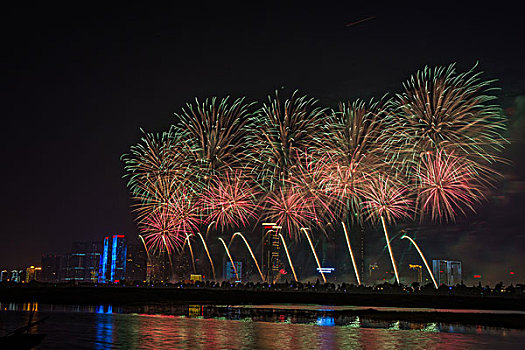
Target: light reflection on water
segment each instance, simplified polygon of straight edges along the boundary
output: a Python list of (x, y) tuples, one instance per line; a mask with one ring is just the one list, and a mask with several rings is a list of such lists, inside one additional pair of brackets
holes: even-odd
[[(80, 305), (76, 306), (16, 304), (0, 304), (0, 329), (13, 329), (27, 322), (30, 309), (36, 307), (34, 319), (51, 316), (33, 331), (49, 334), (37, 349), (355, 349), (472, 349), (500, 347), (522, 349), (525, 341), (525, 332), (519, 330), (434, 323), (423, 324), (398, 321), (393, 322), (372, 320), (356, 316), (350, 317), (345, 321), (330, 315), (281, 313), (274, 315), (268, 313), (249, 318), (243, 316), (239, 308), (224, 308), (222, 314), (214, 314), (214, 310), (200, 305), (172, 306), (168, 307), (150, 306), (139, 307), (134, 310), (122, 307)], [(185, 314), (178, 314), (184, 308)]]

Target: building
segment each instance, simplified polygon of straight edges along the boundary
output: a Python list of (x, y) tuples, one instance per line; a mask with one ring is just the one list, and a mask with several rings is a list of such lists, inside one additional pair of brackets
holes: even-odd
[(462, 269), (461, 262), (459, 261), (437, 260), (433, 260), (433, 274), (437, 284), (440, 285), (444, 284), (450, 286), (462, 283)]
[(145, 281), (147, 272), (147, 254), (143, 244), (128, 244), (127, 250), (126, 265), (126, 280), (131, 281)]
[(224, 276), (225, 280), (229, 280), (242, 281), (243, 275), (243, 262), (241, 261), (234, 261), (233, 264), (229, 261), (227, 261), (225, 265)]
[(125, 235), (114, 235), (112, 236), (106, 236), (103, 242), (103, 246), (102, 253), (99, 258), (98, 273), (98, 283), (117, 283), (126, 279), (126, 272), (127, 250)]
[(26, 269), (26, 271), (25, 282), (28, 283), (31, 281), (35, 280), (39, 280), (39, 279), (41, 276), (41, 272), (42, 268), (40, 267), (31, 266)]
[[(150, 261), (148, 262), (146, 280), (150, 283), (156, 283), (160, 282), (162, 283), (169, 282), (171, 275), (172, 269), (170, 265), (169, 255), (166, 251), (162, 251), (155, 254), (150, 254)], [(186, 265), (189, 269), (189, 263), (184, 263), (184, 260), (189, 260), (181, 255), (177, 255), (174, 262), (179, 268), (183, 265)]]
[(7, 270), (2, 270), (0, 274), (0, 282), (3, 281), (8, 281), (9, 279), (9, 274)]
[(97, 282), (101, 251), (102, 247), (100, 242), (74, 242), (72, 245), (71, 253), (67, 255), (61, 263), (63, 267), (61, 271), (62, 275), (61, 279), (65, 281), (88, 282), (93, 283)]
[(266, 281), (273, 281), (279, 276), (279, 272), (282, 268), (280, 243), (280, 239), (278, 233), (278, 227), (273, 223), (263, 223), (262, 240), (263, 274), (265, 277)]
[(61, 277), (60, 271), (61, 269), (61, 255), (47, 254), (49, 255), (42, 255), (41, 259), (42, 275), (41, 280), (45, 282), (55, 283), (60, 281)]
[(12, 270), (10, 273), (10, 278), (8, 279), (12, 282), (20, 283), (21, 281), (21, 276), (23, 273), (23, 271), (21, 269), (20, 271), (16, 270)]

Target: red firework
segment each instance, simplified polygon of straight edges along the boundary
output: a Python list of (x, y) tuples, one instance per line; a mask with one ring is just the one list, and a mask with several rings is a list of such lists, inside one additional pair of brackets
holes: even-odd
[(315, 212), (315, 202), (313, 197), (307, 195), (294, 186), (290, 186), (289, 188), (281, 189), (274, 191), (266, 198), (265, 205), (265, 219), (275, 223), (279, 226), (282, 226), (282, 231), (288, 233), (289, 237), (299, 241), (301, 236), (300, 231), (301, 227), (308, 227), (313, 223), (318, 222)]
[(467, 162), (462, 157), (456, 157), (452, 154), (446, 154), (443, 150), (436, 153), (427, 152), (423, 155), (421, 165), (415, 172), (418, 178), (418, 203), (421, 205), (421, 217), (430, 214), (432, 221), (454, 221), (458, 211), (465, 215), (465, 208), (474, 211), (473, 204), (482, 200), (482, 193), (473, 173)]
[(169, 253), (171, 253), (183, 245), (185, 236), (178, 231), (176, 224), (172, 219), (167, 206), (164, 206), (156, 209), (147, 216), (141, 221), (141, 229), (145, 242), (148, 247), (148, 250), (158, 251), (162, 251), (166, 250)]
[(313, 203), (312, 209), (315, 210), (316, 222), (321, 229), (325, 226), (323, 222), (327, 223), (335, 219), (333, 208), (337, 206), (337, 198), (330, 193), (330, 184), (327, 180), (328, 170), (327, 172), (328, 157), (314, 157), (306, 151), (303, 153), (296, 152), (297, 163), (293, 168), (292, 175), (287, 182), (293, 188), (300, 191), (306, 199), (307, 196)]
[(407, 188), (400, 185), (390, 177), (386, 175), (369, 176), (365, 182), (361, 194), (364, 199), (363, 203), (364, 209), (368, 219), (379, 221), (382, 217), (389, 223), (394, 222), (398, 219), (410, 217), (411, 207), (412, 201), (408, 198)]
[(241, 172), (236, 172), (231, 175), (228, 173), (222, 177), (215, 176), (206, 190), (200, 200), (200, 204), (209, 214), (205, 221), (207, 223), (215, 221), (215, 226), (224, 228), (229, 227), (245, 227), (251, 219), (256, 218), (258, 206), (256, 201), (256, 197), (258, 193), (255, 189), (254, 185), (244, 178)]

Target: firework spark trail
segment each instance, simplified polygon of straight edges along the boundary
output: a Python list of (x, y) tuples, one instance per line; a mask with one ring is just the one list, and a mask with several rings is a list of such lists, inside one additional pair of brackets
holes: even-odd
[(392, 264), (394, 271), (396, 280), (399, 285), (399, 280), (399, 276), (396, 263), (395, 260), (391, 246), (390, 241), (387, 230), (384, 217), (382, 215), (381, 217), (381, 221), (385, 236), (385, 238), (387, 245)]
[(220, 240), (223, 245), (226, 252), (232, 265), (232, 267), (234, 270), (236, 277), (237, 280), (239, 280), (239, 278), (236, 267), (231, 256), (228, 248), (223, 239), (219, 237), (218, 239)]
[(307, 229), (303, 227), (301, 227), (301, 229), (307, 238), (308, 241), (312, 252), (316, 261), (320, 273), (323, 279), (324, 283), (326, 283), (326, 279), (319, 261), (318, 257), (316, 253), (312, 242), (308, 233)]
[(465, 160), (440, 150), (436, 153), (426, 153), (423, 157), (421, 167), (413, 170), (418, 180), (418, 203), (421, 204), (421, 217), (430, 212), (432, 221), (454, 221), (456, 215), (456, 211), (466, 214), (464, 207), (474, 211), (473, 204), (480, 201), (483, 196), (478, 184), (475, 180), (471, 170)]
[(403, 239), (409, 239), (410, 242), (415, 246), (423, 261), (431, 277), (433, 282), (436, 289), (438, 289), (438, 286), (436, 282), (433, 274), (428, 264), (428, 263), (421, 250), (414, 240), (410, 237), (406, 235), (404, 235), (400, 238)]
[(258, 209), (257, 198), (258, 193), (255, 186), (244, 177), (241, 172), (238, 171), (233, 174), (227, 173), (222, 177), (214, 176), (209, 186), (200, 198), (199, 205), (209, 214), (205, 222), (208, 223), (215, 222), (215, 228), (220, 227), (224, 229), (230, 227), (246, 227), (249, 221), (256, 218)]
[(284, 249), (287, 256), (288, 261), (296, 282), (298, 281), (294, 267), (288, 250), (284, 238), (281, 233), (278, 233), (279, 238), (280, 237), (283, 244)]
[(213, 280), (216, 280), (216, 276), (215, 271), (214, 264), (209, 251), (206, 243), (205, 242), (204, 238), (200, 232), (196, 232), (196, 235), (199, 236), (207, 254), (211, 267), (213, 276)]
[(358, 285), (361, 285), (361, 283), (359, 275), (354, 256), (351, 246), (349, 237), (346, 225), (344, 222), (341, 222), (343, 227), (346, 240), (351, 259), (354, 270), (355, 271), (356, 279), (358, 283)]
[(399, 283), (399, 278), (396, 264), (386, 226), (385, 219), (389, 222), (393, 222), (397, 219), (405, 217), (410, 218), (411, 202), (407, 195), (407, 190), (403, 187), (398, 185), (388, 176), (379, 175), (369, 179), (366, 188), (362, 194), (365, 199), (363, 203), (368, 214), (368, 219), (376, 220), (380, 220), (383, 228), (390, 257), (393, 267), (397, 283)]
[(197, 274), (193, 249), (191, 245), (191, 241), (190, 239), (193, 234), (186, 234), (186, 238), (184, 242), (182, 250), (183, 250), (186, 242), (188, 243), (192, 264), (194, 274)]
[(263, 282), (265, 281), (265, 279), (260, 268), (258, 263), (252, 250), (249, 244), (243, 234), (239, 232), (237, 232), (233, 234), (229, 244), (230, 246), (232, 242), (234, 238), (234, 237), (239, 236), (241, 237), (249, 251), (253, 260), (255, 263), (258, 271)]

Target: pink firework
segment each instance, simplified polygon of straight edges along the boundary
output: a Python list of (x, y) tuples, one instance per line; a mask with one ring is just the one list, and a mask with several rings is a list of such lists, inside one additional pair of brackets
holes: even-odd
[(323, 227), (323, 222), (330, 222), (336, 218), (332, 208), (337, 207), (336, 202), (338, 198), (331, 196), (329, 182), (327, 180), (328, 170), (327, 163), (328, 157), (314, 157), (306, 152), (302, 153), (296, 152), (297, 164), (293, 167), (292, 174), (287, 183), (296, 190), (299, 190), (305, 198), (308, 197), (313, 203), (313, 211), (315, 209), (316, 223)]
[(458, 212), (465, 214), (466, 207), (474, 212), (473, 205), (475, 202), (479, 202), (482, 197), (479, 184), (475, 179), (474, 175), (464, 159), (456, 157), (452, 154), (447, 154), (441, 150), (436, 153), (427, 152), (422, 157), (421, 165), (418, 169), (414, 169), (418, 179), (418, 203), (420, 204), (422, 217), (429, 214), (433, 221), (454, 221)]
[[(359, 214), (361, 201), (360, 195), (360, 189), (364, 182), (364, 175), (359, 168), (360, 163), (351, 161), (349, 164), (344, 165), (336, 161), (331, 157), (327, 159), (324, 174), (323, 184), (332, 199), (332, 206), (337, 215), (344, 217), (351, 213)], [(351, 215), (351, 217), (359, 219), (358, 215)]]
[(227, 174), (221, 177), (215, 176), (211, 181), (210, 185), (204, 192), (199, 203), (209, 214), (205, 221), (207, 223), (215, 221), (215, 226), (224, 228), (231, 227), (245, 227), (251, 219), (256, 218), (258, 206), (256, 197), (258, 193), (255, 189), (254, 185), (244, 177), (240, 171), (233, 174)]
[(362, 204), (368, 219), (380, 221), (382, 217), (389, 223), (394, 222), (398, 219), (410, 217), (411, 207), (412, 201), (409, 199), (406, 187), (401, 186), (389, 176), (379, 174), (377, 175), (368, 177), (364, 184), (361, 194), (364, 200)]
[(299, 241), (301, 236), (300, 231), (301, 227), (308, 227), (312, 224), (317, 224), (318, 220), (315, 213), (315, 203), (314, 199), (292, 185), (291, 187), (277, 190), (271, 193), (265, 200), (265, 219), (275, 223), (279, 226), (282, 226), (282, 231), (288, 233), (289, 237)]
[(185, 235), (178, 230), (169, 212), (169, 208), (165, 206), (156, 209), (147, 216), (141, 221), (141, 229), (146, 244), (149, 250), (161, 252), (166, 250), (170, 254), (182, 246), (185, 238)]
[(196, 232), (202, 221), (201, 218), (201, 209), (194, 196), (184, 189), (181, 190), (173, 195), (169, 207), (169, 214), (174, 226), (178, 232), (185, 237), (189, 234)]

